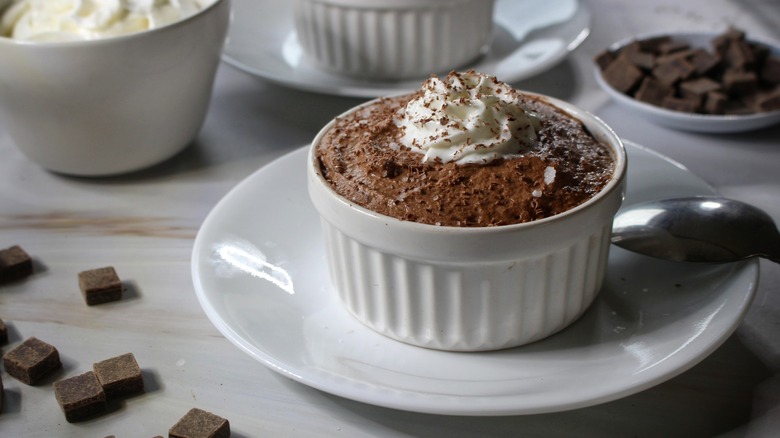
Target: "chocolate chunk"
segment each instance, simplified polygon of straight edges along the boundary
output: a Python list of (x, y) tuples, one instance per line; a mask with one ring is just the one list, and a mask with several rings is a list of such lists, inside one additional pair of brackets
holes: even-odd
[(724, 60), (729, 67), (740, 70), (748, 70), (754, 67), (756, 59), (751, 46), (745, 40), (740, 40), (738, 41), (731, 41), (724, 56)]
[(614, 88), (622, 93), (626, 93), (632, 90), (637, 85), (644, 75), (641, 70), (634, 65), (624, 56), (620, 56), (609, 64), (603, 72), (603, 76), (606, 82), (610, 84)]
[(600, 70), (604, 70), (615, 58), (614, 53), (609, 51), (605, 51), (595, 56), (594, 61), (598, 66)]
[(694, 68), (697, 75), (704, 75), (709, 73), (719, 66), (720, 62), (720, 58), (702, 49), (698, 49), (693, 52), (689, 58), (689, 61)]
[(759, 95), (756, 101), (756, 108), (760, 111), (771, 111), (780, 110), (780, 87), (776, 87), (773, 92), (763, 93)]
[(169, 431), (169, 438), (193, 438), (197, 437), (210, 438), (224, 438), (230, 436), (230, 426), (228, 420), (206, 411), (197, 408), (193, 408), (174, 425)]
[(654, 77), (666, 85), (671, 86), (682, 80), (689, 78), (695, 71), (694, 67), (689, 62), (684, 59), (672, 59), (665, 62), (659, 63), (652, 71)]
[(765, 59), (759, 75), (761, 80), (766, 82), (770, 84), (780, 84), (780, 57), (770, 56)]
[(104, 390), (108, 398), (118, 397), (143, 391), (144, 387), (144, 383), (141, 370), (132, 353), (128, 353), (93, 364), (93, 369), (97, 378)]
[(745, 40), (745, 32), (732, 27), (720, 35), (713, 39), (712, 44), (713, 47), (718, 54), (722, 56), (726, 56), (728, 49), (733, 41), (741, 41)]
[(648, 76), (644, 78), (634, 97), (638, 100), (647, 103), (658, 106), (660, 106), (665, 98), (673, 96), (674, 92), (673, 88), (665, 85), (653, 77)]
[(0, 283), (7, 282), (20, 279), (31, 275), (33, 267), (31, 258), (20, 246), (15, 245), (6, 249), (0, 250)]
[(742, 100), (733, 99), (729, 99), (726, 103), (724, 110), (724, 114), (729, 115), (745, 115), (754, 114), (755, 110), (754, 105), (748, 103)]
[(38, 383), (46, 376), (57, 369), (61, 367), (59, 353), (55, 347), (34, 337), (30, 337), (21, 344), (8, 352), (3, 357), (3, 361), (5, 369), (8, 374), (29, 385), (34, 385)]
[(122, 296), (122, 284), (114, 268), (109, 266), (109, 267), (100, 268), (81, 272), (78, 274), (79, 284), (87, 304), (91, 306), (108, 302), (120, 300)]
[(721, 84), (711, 79), (702, 76), (701, 78), (693, 79), (680, 83), (679, 89), (682, 96), (685, 97), (695, 97), (700, 99), (709, 92), (718, 91), (722, 89)]
[(715, 91), (716, 92), (710, 92), (706, 94), (703, 110), (705, 113), (712, 114), (720, 114), (724, 113), (726, 105), (728, 98), (724, 93)]
[(0, 345), (4, 345), (8, 343), (9, 340), (8, 335), (8, 330), (6, 325), (2, 319), (0, 319)]
[(690, 46), (686, 43), (682, 41), (670, 40), (663, 43), (659, 44), (658, 49), (659, 54), (668, 54), (689, 49)]
[(756, 74), (752, 72), (733, 70), (729, 70), (724, 73), (723, 80), (723, 86), (727, 93), (734, 95), (749, 93), (756, 91), (758, 84), (758, 79)]
[(671, 42), (672, 38), (669, 36), (661, 36), (657, 37), (654, 37), (641, 40), (638, 41), (641, 50), (657, 55), (661, 52), (660, 48), (663, 44)]
[(639, 42), (634, 42), (624, 48), (621, 52), (622, 55), (626, 56), (629, 61), (636, 66), (643, 69), (648, 70), (652, 69), (655, 63), (655, 55), (649, 52), (643, 51)]
[(656, 59), (656, 64), (660, 64), (669, 62), (677, 60), (685, 60), (686, 62), (690, 62), (691, 57), (696, 54), (698, 49), (688, 49), (672, 53), (659, 56)]
[(686, 98), (682, 98), (668, 97), (663, 100), (662, 105), (665, 108), (676, 111), (688, 112), (689, 113), (694, 113), (698, 111), (700, 107), (700, 101), (692, 99)]
[(54, 387), (55, 396), (68, 422), (76, 422), (103, 412), (107, 409), (106, 395), (92, 370), (83, 374), (55, 382)]

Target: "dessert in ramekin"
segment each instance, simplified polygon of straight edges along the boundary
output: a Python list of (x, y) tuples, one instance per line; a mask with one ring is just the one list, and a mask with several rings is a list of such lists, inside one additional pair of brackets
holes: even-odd
[(443, 81), (433, 76), (413, 95), (374, 100), (347, 112), (325, 126), (313, 141), (307, 166), (309, 194), (322, 220), (332, 281), (347, 309), (360, 321), (380, 333), (404, 342), (436, 349), (463, 351), (493, 350), (523, 345), (548, 336), (571, 324), (588, 308), (600, 289), (606, 269), (612, 219), (622, 202), (625, 188), (626, 155), (620, 138), (601, 120), (565, 102), (535, 94), (519, 92), (489, 76), (468, 72), (450, 74)]
[(476, 59), (484, 52), (492, 35), (494, 0), (295, 0), (295, 24), (298, 40), (305, 54), (319, 67), (330, 72), (358, 77), (377, 79), (397, 79), (426, 76), (432, 73), (449, 71)]

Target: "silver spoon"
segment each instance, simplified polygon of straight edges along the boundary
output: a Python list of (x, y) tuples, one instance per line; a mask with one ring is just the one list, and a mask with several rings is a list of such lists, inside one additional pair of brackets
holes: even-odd
[(697, 262), (729, 262), (757, 256), (766, 258), (780, 264), (780, 235), (772, 218), (762, 210), (745, 203), (720, 197), (689, 197), (655, 201), (631, 206), (616, 216), (613, 223), (612, 243), (631, 251), (667, 260)]

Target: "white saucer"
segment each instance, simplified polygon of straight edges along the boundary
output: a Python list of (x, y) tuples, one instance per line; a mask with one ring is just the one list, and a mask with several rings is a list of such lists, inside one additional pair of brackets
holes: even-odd
[[(258, 170), (223, 198), (205, 220), (195, 242), (191, 270), (196, 292), (205, 313), (225, 337), (269, 368), (299, 382), (330, 393), (371, 404), (418, 412), (467, 415), (502, 415), (550, 412), (594, 405), (635, 393), (664, 381), (688, 369), (712, 352), (735, 330), (751, 303), (759, 274), (757, 260), (725, 265), (676, 264), (635, 255), (612, 246), (605, 286), (591, 309), (575, 324), (552, 337), (524, 347), (489, 353), (451, 353), (415, 347), (386, 338), (361, 325), (342, 309), (328, 279), (318, 216), (307, 196), (305, 172), (306, 148), (301, 148)], [(709, 186), (678, 164), (629, 142), (628, 204), (658, 198), (713, 193)]]
[[(313, 65), (304, 57), (293, 28), (292, 2), (267, 0), (233, 0), (233, 17), (223, 55), (225, 61), (243, 71), (289, 87), (328, 94), (358, 97), (377, 97), (415, 90), (425, 78), (401, 81), (381, 81), (363, 80), (324, 72)], [(496, 31), (488, 52), (474, 64), (465, 67), (496, 76), (504, 82), (514, 82), (533, 76), (554, 66), (578, 46), (589, 34), (590, 14), (586, 6), (575, 0), (498, 0), (495, 13)]]
[[(771, 111), (745, 115), (713, 115), (688, 113), (666, 109), (661, 107), (642, 102), (613, 88), (604, 78), (600, 69), (595, 67), (595, 74), (596, 80), (600, 87), (609, 94), (612, 99), (645, 119), (666, 127), (687, 131), (707, 133), (734, 133), (755, 130), (771, 126), (780, 123), (780, 110)], [(637, 40), (642, 40), (659, 36), (669, 36), (678, 41), (686, 42), (692, 47), (703, 48), (711, 50), (711, 41), (722, 33), (714, 32), (680, 32), (676, 33), (664, 32), (636, 36), (618, 42), (610, 46), (608, 50), (615, 51)], [(771, 48), (772, 53), (776, 56), (780, 56), (780, 46), (766, 41), (757, 41)]]

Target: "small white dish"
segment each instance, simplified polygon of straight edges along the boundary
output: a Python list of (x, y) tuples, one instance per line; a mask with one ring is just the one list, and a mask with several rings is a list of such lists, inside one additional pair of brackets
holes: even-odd
[[(234, 13), (223, 56), (225, 62), (245, 72), (291, 88), (335, 95), (358, 97), (377, 97), (416, 90), (425, 78), (394, 81), (368, 80), (325, 72), (306, 59), (294, 29), (292, 2), (276, 2), (269, 0), (233, 0)], [(495, 32), (486, 54), (467, 67), (496, 77), (505, 82), (514, 82), (531, 77), (556, 65), (581, 44), (589, 34), (591, 17), (587, 6), (575, 0), (561, 0), (553, 2), (542, 0), (498, 0), (495, 6)]]
[[(308, 149), (303, 147), (255, 172), (223, 198), (205, 220), (195, 241), (192, 259), (192, 277), (198, 299), (208, 317), (228, 340), (272, 370), (301, 383), (343, 397), (380, 406), (427, 413), (467, 415), (512, 415), (560, 411), (593, 405), (633, 394), (669, 379), (690, 368), (714, 351), (738, 326), (753, 299), (758, 275), (757, 260), (725, 265), (678, 264), (647, 258), (613, 247), (604, 288), (588, 312), (568, 329), (534, 344), (498, 352), (454, 353), (416, 347), (389, 339), (362, 325), (346, 312), (329, 284), (319, 219), (307, 196), (305, 168)], [(710, 187), (679, 164), (627, 141), (629, 165), (626, 205), (658, 198), (714, 193)]]
[[(743, 132), (768, 127), (780, 122), (780, 110), (746, 115), (712, 115), (685, 113), (666, 109), (639, 101), (615, 89), (604, 80), (601, 70), (596, 66), (594, 70), (597, 83), (605, 91), (617, 102), (643, 118), (663, 126), (681, 130), (706, 133), (730, 133)], [(721, 33), (682, 32), (678, 33), (663, 32), (636, 36), (618, 42), (610, 46), (608, 50), (618, 50), (634, 41), (665, 35), (669, 36), (676, 40), (687, 42), (690, 46), (711, 49), (710, 42)], [(771, 48), (775, 56), (780, 55), (780, 49), (778, 45), (759, 40), (752, 40), (764, 44)]]
[(379, 3), (375, 0), (294, 0), (295, 31), (302, 48), (308, 59), (320, 68), (333, 73), (368, 79), (395, 80), (424, 77), (433, 73), (444, 74), (473, 61), (483, 53), (492, 35), (494, 0), (385, 0)]

